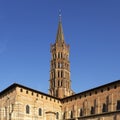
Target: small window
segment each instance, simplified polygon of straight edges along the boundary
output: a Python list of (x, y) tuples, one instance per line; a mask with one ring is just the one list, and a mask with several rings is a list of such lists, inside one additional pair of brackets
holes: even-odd
[(110, 89), (108, 86), (107, 90), (109, 91)]
[(37, 97), (39, 97), (39, 94), (36, 94)]
[(23, 89), (21, 87), (20, 92), (23, 92)]
[(42, 109), (40, 107), (38, 112), (40, 113), (38, 113), (40, 117), (41, 115), (42, 117)]
[(56, 119), (59, 119), (59, 113), (57, 111), (56, 115)]
[(28, 91), (26, 91), (26, 94), (28, 94)]
[(103, 92), (103, 89), (101, 89), (101, 92)]
[(26, 114), (30, 114), (30, 109), (29, 105), (26, 105)]
[(97, 91), (95, 91), (95, 94), (97, 94)]
[(33, 96), (34, 94), (32, 91), (31, 95)]
[(118, 87), (115, 85), (114, 88), (115, 89)]

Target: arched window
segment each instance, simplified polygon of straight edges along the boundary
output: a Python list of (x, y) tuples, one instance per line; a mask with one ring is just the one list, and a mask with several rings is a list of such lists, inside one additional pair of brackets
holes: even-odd
[(61, 80), (61, 85), (62, 87), (63, 83)]
[(58, 79), (60, 76), (60, 71), (58, 71)]
[(107, 105), (104, 103), (103, 105), (102, 112), (108, 112)]
[(58, 63), (58, 68), (60, 68), (60, 63)]
[(118, 100), (117, 103), (117, 110), (120, 110), (120, 100)]
[(95, 114), (95, 109), (92, 105), (91, 110), (91, 114)]
[(38, 111), (39, 116), (42, 116), (42, 109), (40, 107)]
[(84, 110), (80, 109), (80, 116), (83, 116), (83, 111)]
[(56, 115), (56, 119), (59, 119), (59, 113), (57, 111)]
[(73, 118), (73, 112), (71, 110), (70, 114), (70, 118)]
[(63, 58), (63, 54), (61, 52), (61, 58)]
[(64, 112), (63, 115), (63, 119), (67, 118), (66, 117), (66, 112)]
[(30, 114), (30, 109), (29, 105), (26, 105), (26, 114)]
[(60, 81), (58, 79), (58, 86), (60, 86)]
[(61, 79), (63, 76), (63, 71), (61, 71)]
[(58, 53), (58, 58), (60, 58), (60, 53)]

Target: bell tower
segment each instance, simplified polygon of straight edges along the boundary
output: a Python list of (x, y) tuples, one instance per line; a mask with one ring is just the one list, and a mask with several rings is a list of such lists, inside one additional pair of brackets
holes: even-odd
[(49, 94), (56, 97), (61, 98), (63, 98), (69, 96), (73, 94), (73, 91), (71, 89), (70, 70), (70, 65), (69, 56), (70, 46), (65, 43), (63, 31), (62, 26), (61, 15), (59, 15), (59, 20), (57, 34), (55, 43), (51, 45), (51, 51), (50, 49), (51, 54), (50, 69), (50, 83)]

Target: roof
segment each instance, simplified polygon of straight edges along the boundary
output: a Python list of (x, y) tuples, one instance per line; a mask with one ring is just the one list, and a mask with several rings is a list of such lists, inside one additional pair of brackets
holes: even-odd
[[(31, 91), (44, 95), (55, 99), (60, 100), (59, 98), (52, 96), (48, 94), (42, 92), (28, 87), (15, 83), (14, 83), (2, 91), (0, 92), (0, 96), (12, 89), (17, 88), (15, 87), (19, 87), (30, 90)], [(111, 82), (107, 84), (105, 84), (101, 86), (96, 87), (82, 92), (75, 94), (71, 96), (69, 96), (65, 98), (63, 98), (63, 100), (67, 98), (75, 97), (75, 96), (83, 94), (94, 91), (100, 89), (105, 88), (103, 87), (108, 87), (108, 86), (120, 84), (120, 80), (116, 80), (118, 81)]]
[(2, 91), (0, 92), (0, 96), (9, 91), (12, 89), (16, 88), (17, 87), (23, 88), (37, 93), (50, 97), (55, 99), (60, 100), (59, 98), (51, 96), (52, 95), (47, 94), (37, 90), (27, 87), (23, 85), (16, 83), (14, 83)]
[(97, 87), (91, 89), (78, 93), (71, 96), (69, 96), (65, 98), (63, 98), (63, 100), (67, 98), (75, 97), (75, 96), (88, 93), (89, 92), (96, 91), (94, 90), (102, 89), (109, 86), (114, 85), (120, 84), (120, 80), (118, 80), (111, 82)]
[(64, 40), (64, 36), (63, 32), (62, 23), (63, 22), (59, 21), (57, 33), (56, 40), (57, 43), (64, 43), (65, 41)]

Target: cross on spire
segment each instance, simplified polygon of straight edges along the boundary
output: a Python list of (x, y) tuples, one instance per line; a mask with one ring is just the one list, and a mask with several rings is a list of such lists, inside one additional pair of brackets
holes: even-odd
[(59, 9), (59, 22), (63, 21), (62, 20), (61, 9)]

